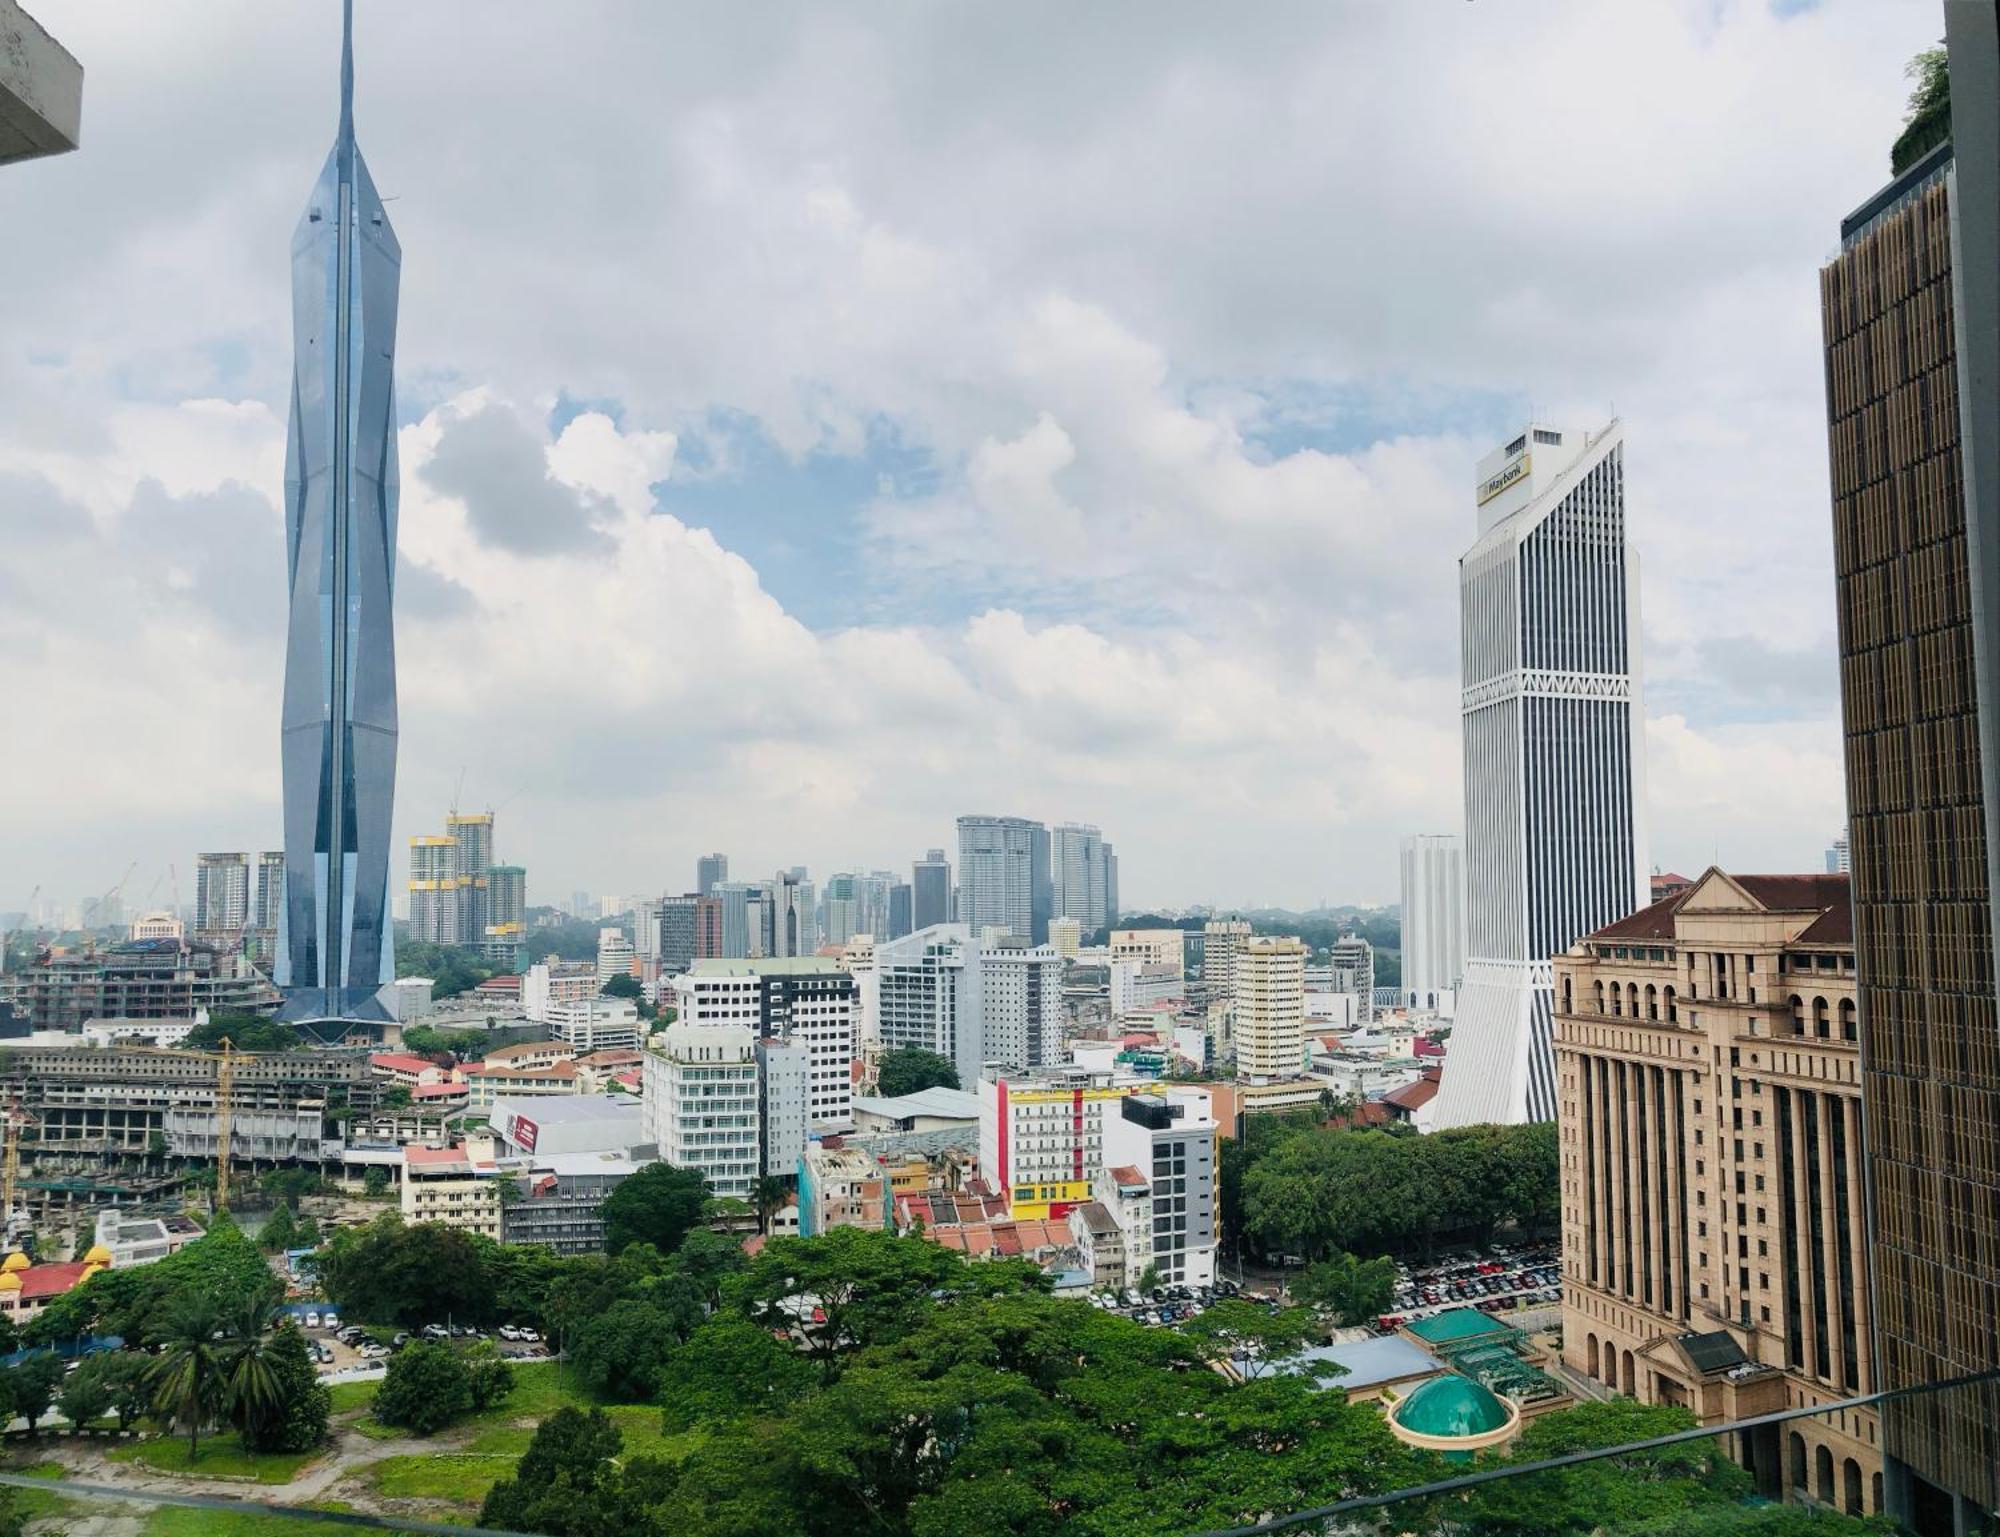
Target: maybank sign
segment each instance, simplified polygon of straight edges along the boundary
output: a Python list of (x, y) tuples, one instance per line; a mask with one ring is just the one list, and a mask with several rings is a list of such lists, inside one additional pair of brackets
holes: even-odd
[(1502, 470), (1482, 483), (1478, 491), (1477, 505), (1483, 506), (1501, 494), (1530, 473), (1532, 454), (1523, 454), (1520, 458), (1510, 463)]

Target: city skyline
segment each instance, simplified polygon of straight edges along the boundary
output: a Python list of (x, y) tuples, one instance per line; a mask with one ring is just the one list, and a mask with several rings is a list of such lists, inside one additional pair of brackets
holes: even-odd
[[(371, 121), (400, 144), (500, 134), (463, 186), (447, 185), (443, 152), (399, 157), (396, 222), (421, 234), (404, 338), (405, 612), (401, 849), (489, 737), (488, 694), (576, 729), (528, 733), (518, 763), (474, 769), (473, 802), (518, 798), (510, 848), (543, 890), (646, 888), (714, 845), (748, 869), (902, 867), (970, 804), (1117, 827), (1127, 907), (1394, 901), (1399, 837), (1456, 823), (1450, 551), (1465, 543), (1470, 466), (1510, 418), (1601, 419), (1609, 397), (1632, 427), (1635, 522), (1647, 560), (1651, 816), (1663, 865), (1810, 870), (1841, 815), (1819, 369), (1809, 273), (1825, 255), (1824, 208), (1854, 206), (1882, 174), (1876, 125), (1901, 111), (1900, 61), (1933, 39), (1931, 8), (1826, 5), (1791, 14), (1727, 5), (1699, 28), (1668, 8), (1624, 7), (1615, 23), (1556, 5), (1505, 22), (1473, 8), (1423, 45), (1402, 17), (1259, 17), (1206, 63), (1218, 144), (1304, 157), (1283, 197), (1225, 184), (1207, 150), (1171, 133), (1156, 150), (1188, 159), (1186, 206), (1167, 209), (1093, 185), (1113, 247), (1159, 253), (1143, 273), (1093, 265), (1039, 129), (1004, 110), (1011, 59), (877, 22), (830, 16), (818, 41), (846, 49), (961, 152), (962, 112), (998, 112), (1026, 182), (1012, 235), (953, 198), (920, 208), (883, 175), (929, 188), (944, 162), (885, 136), (862, 91), (829, 82), (794, 102), (782, 87), (804, 58), (779, 47), (757, 68), (694, 50), (689, 90), (636, 93), (664, 118), (641, 212), (589, 175), (564, 190), (560, 237), (529, 229), (490, 274), (470, 258), (501, 201), (484, 167), (547, 165), (473, 94), (513, 77), (522, 12), (496, 15), (494, 59), (459, 60), (427, 22), (368, 6)], [(157, 37), (72, 3), (39, 7), (101, 80), (94, 155), (15, 171), (9, 204), (47, 231), (0, 310), (19, 346), (0, 371), (0, 472), (36, 524), (7, 551), (83, 602), (22, 605), (3, 622), (26, 688), (86, 679), (30, 729), (75, 750), (27, 756), (23, 790), (51, 814), (0, 848), (12, 908), (37, 884), (81, 896), (200, 849), (274, 844), (279, 776), (254, 729), (277, 710), (264, 586), (279, 563), (285, 300), (262, 254), (296, 215), (282, 172), (314, 152), (330, 28), (325, 13), (253, 17), (191, 64), (198, 89), (169, 102), (147, 68)], [(1487, 207), (1495, 163), (1590, 112), (1610, 158), (1675, 142), (1676, 170), (1614, 238), (1481, 242), (1475, 283), (1389, 183), (1421, 174), (1439, 206)], [(869, 317), (859, 340), (800, 323), (789, 348), (714, 348), (706, 334), (777, 280), (712, 258), (776, 220)], [(1355, 71), (1419, 93), (1418, 59), (1463, 73), (1493, 146), (1428, 140), (1383, 162), (1364, 93), (1321, 89)], [(578, 240), (645, 265), (691, 232), (689, 282), (649, 283), (641, 334), (625, 339), (559, 277)], [(1608, 102), (1538, 43), (1581, 30), (1580, 48), (1648, 48), (1699, 100)], [(642, 624), (652, 593), (719, 636), (724, 671), (695, 680), (628, 645), (607, 661), (594, 632)], [(1373, 601), (1344, 607), (1211, 536), (1225, 512)], [(1277, 88), (1311, 92), (1314, 140), (1364, 147), (1331, 160), (1245, 105), (1239, 88), (1284, 55)], [(1116, 110), (1057, 81), (1056, 116), (1108, 151), (1164, 109), (1142, 89)], [(1219, 275), (1186, 225), (1224, 210), (1255, 223), (1276, 268)], [(1420, 263), (1344, 254), (1339, 274), (1291, 256), (1328, 248), (1315, 203), (1342, 207)], [(558, 39), (581, 78), (650, 42), (639, 13)], [(129, 184), (139, 136), (203, 142), (173, 197)], [(109, 720), (188, 742), (174, 775), (140, 774), (103, 747)], [(217, 137), (213, 102), (240, 99), (253, 73), (272, 102), (255, 144)], [(1774, 109), (1813, 119), (1752, 176), (1732, 152)], [(1807, 64), (1852, 110), (1753, 89), (1778, 58)], [(1386, 298), (1367, 323), (1317, 291), (1387, 295), (1393, 280), (1427, 292), (1425, 323)], [(910, 52), (928, 42), (968, 84), (962, 108), (928, 90)], [(1140, 83), (1170, 79), (1195, 41), (1185, 30), (1134, 58)], [(889, 262), (937, 335), (898, 322), (868, 263)], [(137, 318), (136, 252), (170, 228), (178, 241)], [(174, 581), (114, 537), (141, 518), (169, 543)], [(87, 794), (43, 782), (40, 756), (82, 764)], [(666, 721), (704, 746), (651, 772)], [(938, 387), (941, 342), (983, 392)], [(1231, 286), (1252, 276), (1289, 306), (1284, 321)], [(1156, 507), (1159, 538), (1136, 541), (1122, 505)], [(638, 851), (599, 834), (607, 808), (645, 841)], [(1657, 314), (1637, 315), (1612, 293), (1650, 282)], [(1521, 60), (1509, 83), (1469, 69), (1499, 51)], [(769, 722), (795, 709), (816, 728), (803, 747)], [(556, 305), (559, 326), (489, 324)], [(222, 685), (189, 693), (164, 683), (188, 668)], [(1661, 275), (1664, 251), (1699, 251), (1692, 269)], [(1769, 625), (1742, 645), (1746, 592)], [(1721, 561), (1688, 559), (1728, 528)], [(1695, 221), (1741, 238), (1690, 243)], [(666, 383), (641, 355), (683, 359)], [(59, 418), (104, 420), (91, 440)]]

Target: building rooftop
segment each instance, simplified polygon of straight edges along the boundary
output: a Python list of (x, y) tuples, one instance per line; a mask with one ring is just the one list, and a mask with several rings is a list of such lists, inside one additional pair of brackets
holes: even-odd
[[(1449, 1369), (1443, 1361), (1398, 1334), (1316, 1346), (1285, 1360), (1286, 1368), (1317, 1376), (1328, 1376), (1334, 1385), (1347, 1389), (1362, 1389), (1419, 1376), (1441, 1374)], [(1330, 1377), (1331, 1368), (1340, 1368), (1338, 1377)]]
[(1732, 875), (1713, 866), (1687, 890), (1673, 894), (1587, 936), (1585, 940), (1674, 940), (1676, 916), (1696, 898), (1712, 875), (1733, 883), (1768, 912), (1815, 912), (1819, 915), (1793, 943), (1851, 944), (1853, 939), (1849, 876), (1837, 874)]
[(1101, 1202), (1089, 1201), (1081, 1204), (1073, 1209), (1073, 1214), (1080, 1217), (1086, 1230), (1094, 1237), (1107, 1237), (1115, 1235), (1118, 1231), (1116, 1222)]
[(522, 1060), (546, 1056), (552, 1052), (562, 1055), (573, 1055), (572, 1049), (563, 1042), (552, 1040), (537, 1042), (520, 1043), (495, 1049), (486, 1054), (484, 1065), (488, 1067), (505, 1067)]
[(572, 1080), (579, 1076), (579, 1070), (573, 1062), (565, 1061), (538, 1068), (517, 1068), (489, 1062), (466, 1065), (464, 1071), (467, 1075), (487, 1079), (526, 1081)]
[(1510, 1335), (1515, 1332), (1511, 1326), (1473, 1308), (1465, 1307), (1450, 1310), (1424, 1318), (1411, 1320), (1402, 1326), (1404, 1331), (1434, 1345), (1453, 1343), (1470, 1339), (1483, 1334)]
[(1382, 1095), (1382, 1103), (1403, 1110), (1413, 1112), (1427, 1105), (1439, 1091), (1442, 1068), (1425, 1068), (1420, 1078)]
[(697, 977), (732, 977), (809, 975), (829, 977), (847, 975), (836, 961), (840, 951), (806, 956), (753, 959), (700, 959), (695, 961), (687, 974)]
[(1143, 1191), (1151, 1188), (1148, 1179), (1135, 1165), (1122, 1165), (1109, 1168), (1107, 1173), (1113, 1184), (1122, 1191)]
[(642, 1114), (639, 1104), (628, 1095), (595, 1094), (554, 1097), (533, 1096), (521, 1101), (510, 1101), (504, 1094), (495, 1097), (491, 1118), (496, 1121), (510, 1108), (543, 1126), (588, 1123), (610, 1118), (638, 1123)]
[(437, 1069), (437, 1064), (427, 1059), (413, 1054), (397, 1053), (372, 1053), (369, 1058), (369, 1067), (391, 1072), (405, 1072), (420, 1073)]
[(912, 1094), (892, 1097), (855, 1096), (852, 1101), (853, 1111), (891, 1119), (924, 1117), (976, 1121), (979, 1116), (979, 1100), (975, 1094), (943, 1087), (930, 1087)]

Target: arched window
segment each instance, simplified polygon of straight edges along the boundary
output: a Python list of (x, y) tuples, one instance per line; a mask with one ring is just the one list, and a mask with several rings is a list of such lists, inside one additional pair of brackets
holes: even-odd
[(1657, 989), (1654, 984), (1649, 983), (1645, 988), (1646, 1006), (1646, 1017), (1650, 1020), (1659, 1020), (1658, 995)]
[(1794, 994), (1789, 999), (1792, 1015), (1793, 1034), (1800, 1036), (1806, 1035), (1807, 1031), (1804, 1003), (1800, 995)]
[(1843, 1461), (1843, 1509), (1848, 1515), (1859, 1516), (1863, 1514), (1862, 1476), (1858, 1462), (1851, 1457)]
[[(1623, 1354), (1622, 1390), (1627, 1397), (1636, 1396), (1636, 1364), (1633, 1352), (1626, 1350)], [(1830, 1487), (1831, 1472), (1828, 1475)]]
[(1595, 982), (1596, 1012), (1600, 1015), (1605, 1014), (1605, 984), (1601, 979)]
[(1618, 1017), (1623, 1015), (1623, 988), (1615, 982), (1610, 987), (1611, 1012)]
[(1855, 1001), (1850, 998), (1845, 998), (1840, 1001), (1838, 1008), (1838, 1015), (1841, 1040), (1855, 1043), (1858, 1039), (1857, 1012)]
[(1629, 1010), (1630, 1015), (1635, 1019), (1640, 1018), (1638, 988), (1636, 982), (1627, 986)]
[(1586, 1374), (1594, 1379), (1599, 1376), (1599, 1342), (1593, 1331), (1586, 1337)]
[(1677, 996), (1675, 988), (1670, 985), (1665, 988), (1664, 993), (1667, 1021), (1672, 1022), (1677, 1022)]
[(1817, 1039), (1831, 1039), (1828, 1003), (1824, 996), (1816, 996), (1813, 1002), (1813, 1033)]
[(1572, 979), (1568, 974), (1564, 974), (1562, 981), (1562, 1010), (1565, 1014), (1574, 1013), (1572, 998)]
[(1806, 1449), (1802, 1435), (1795, 1431), (1788, 1435), (1788, 1485), (1791, 1490), (1803, 1493), (1809, 1492)]
[(1834, 1463), (1832, 1453), (1828, 1447), (1821, 1445), (1815, 1450), (1815, 1462), (1817, 1494), (1821, 1503), (1831, 1507), (1835, 1502)]

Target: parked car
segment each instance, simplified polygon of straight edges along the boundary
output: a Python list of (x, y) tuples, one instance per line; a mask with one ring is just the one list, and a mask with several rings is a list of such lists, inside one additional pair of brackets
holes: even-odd
[(309, 1329), (316, 1329), (320, 1327), (321, 1321), (321, 1316), (317, 1310), (308, 1310), (304, 1315), (304, 1326)]
[(331, 1332), (340, 1328), (340, 1320), (337, 1312), (329, 1309), (322, 1316), (322, 1326)]
[(399, 1331), (394, 1336), (391, 1342), (392, 1349), (400, 1350), (409, 1342), (410, 1336), (407, 1332)]

